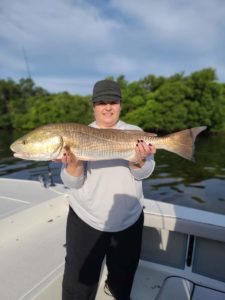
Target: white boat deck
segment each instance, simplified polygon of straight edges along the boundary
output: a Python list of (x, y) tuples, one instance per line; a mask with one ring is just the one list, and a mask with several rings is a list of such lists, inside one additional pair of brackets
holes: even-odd
[(52, 187), (46, 188), (39, 182), (35, 181), (14, 179), (0, 178), (0, 220), (6, 217), (18, 212), (47, 201), (56, 197), (59, 195), (65, 195), (66, 189), (61, 185), (57, 185)]
[[(15, 180), (0, 179), (0, 254), (0, 281), (1, 285), (0, 294), (0, 299), (8, 300), (25, 299), (30, 299), (29, 294), (43, 283), (46, 284), (46, 280), (50, 280), (63, 271), (65, 252), (65, 241), (66, 219), (68, 207), (65, 191), (61, 185), (51, 188), (45, 189), (39, 182)], [(22, 188), (24, 184), (27, 188)]]
[[(39, 182), (0, 178), (0, 286), (0, 300), (61, 300), (61, 283), (64, 266), (66, 221), (68, 209), (68, 201), (67, 190), (61, 185), (45, 188)], [(190, 232), (199, 236), (217, 239), (221, 242), (225, 240), (225, 217), (201, 211), (201, 220), (199, 220), (199, 211), (164, 203), (158, 203), (147, 199), (145, 213), (145, 225), (152, 227), (181, 232)], [(208, 285), (215, 289), (225, 291), (225, 283), (197, 274), (193, 274), (190, 268), (180, 269), (141, 260), (135, 278), (132, 294), (132, 300), (144, 300), (155, 299), (166, 277), (170, 275), (184, 276), (200, 284)], [(104, 283), (106, 276), (106, 269), (104, 265), (96, 299), (101, 300), (113, 299), (104, 293)]]
[[(158, 293), (164, 279), (172, 273), (169, 270), (159, 269), (158, 266), (144, 261), (140, 261), (138, 269), (136, 273), (135, 279), (132, 291), (132, 300), (147, 300), (154, 299)], [(99, 287), (97, 295), (96, 300), (112, 300), (112, 297), (108, 296), (104, 293), (104, 284), (106, 277), (107, 272), (105, 266), (104, 268), (103, 275)]]

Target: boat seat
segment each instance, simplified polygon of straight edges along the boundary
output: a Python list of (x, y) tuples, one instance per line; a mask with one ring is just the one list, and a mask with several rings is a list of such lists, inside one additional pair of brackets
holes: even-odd
[(220, 291), (196, 284), (193, 282), (187, 279), (181, 277), (175, 276), (170, 276), (165, 279), (155, 299), (156, 300), (172, 300), (176, 299), (183, 300), (203, 300), (201, 299), (208, 300), (224, 300), (225, 298), (225, 292)]

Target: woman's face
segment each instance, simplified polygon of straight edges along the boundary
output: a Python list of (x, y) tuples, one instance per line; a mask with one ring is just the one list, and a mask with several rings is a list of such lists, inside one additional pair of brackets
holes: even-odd
[(105, 102), (104, 101), (94, 104), (93, 109), (95, 118), (97, 125), (101, 128), (114, 128), (119, 119), (121, 108), (121, 104), (117, 102)]

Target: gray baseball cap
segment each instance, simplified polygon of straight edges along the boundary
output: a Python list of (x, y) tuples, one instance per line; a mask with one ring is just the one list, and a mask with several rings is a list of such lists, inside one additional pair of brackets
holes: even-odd
[(117, 82), (110, 80), (102, 80), (95, 83), (93, 90), (92, 102), (94, 103), (103, 102), (121, 102), (121, 93), (119, 85)]

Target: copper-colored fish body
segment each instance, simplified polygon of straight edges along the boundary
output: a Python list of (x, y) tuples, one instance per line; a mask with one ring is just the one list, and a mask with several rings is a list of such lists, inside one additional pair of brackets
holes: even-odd
[(51, 160), (61, 158), (65, 149), (69, 149), (79, 160), (85, 160), (126, 159), (124, 160), (134, 161), (135, 153), (135, 147), (138, 140), (143, 140), (148, 144), (150, 143), (158, 149), (162, 149), (173, 152), (187, 159), (193, 159), (194, 143), (197, 135), (206, 128), (205, 126), (188, 129), (167, 135), (163, 137), (159, 137), (154, 134), (141, 131), (133, 130), (103, 129), (98, 129), (81, 124), (71, 123), (65, 123), (63, 124), (51, 124), (40, 127), (30, 132), (13, 143), (10, 148), (14, 152), (14, 156), (24, 159), (35, 160)]

